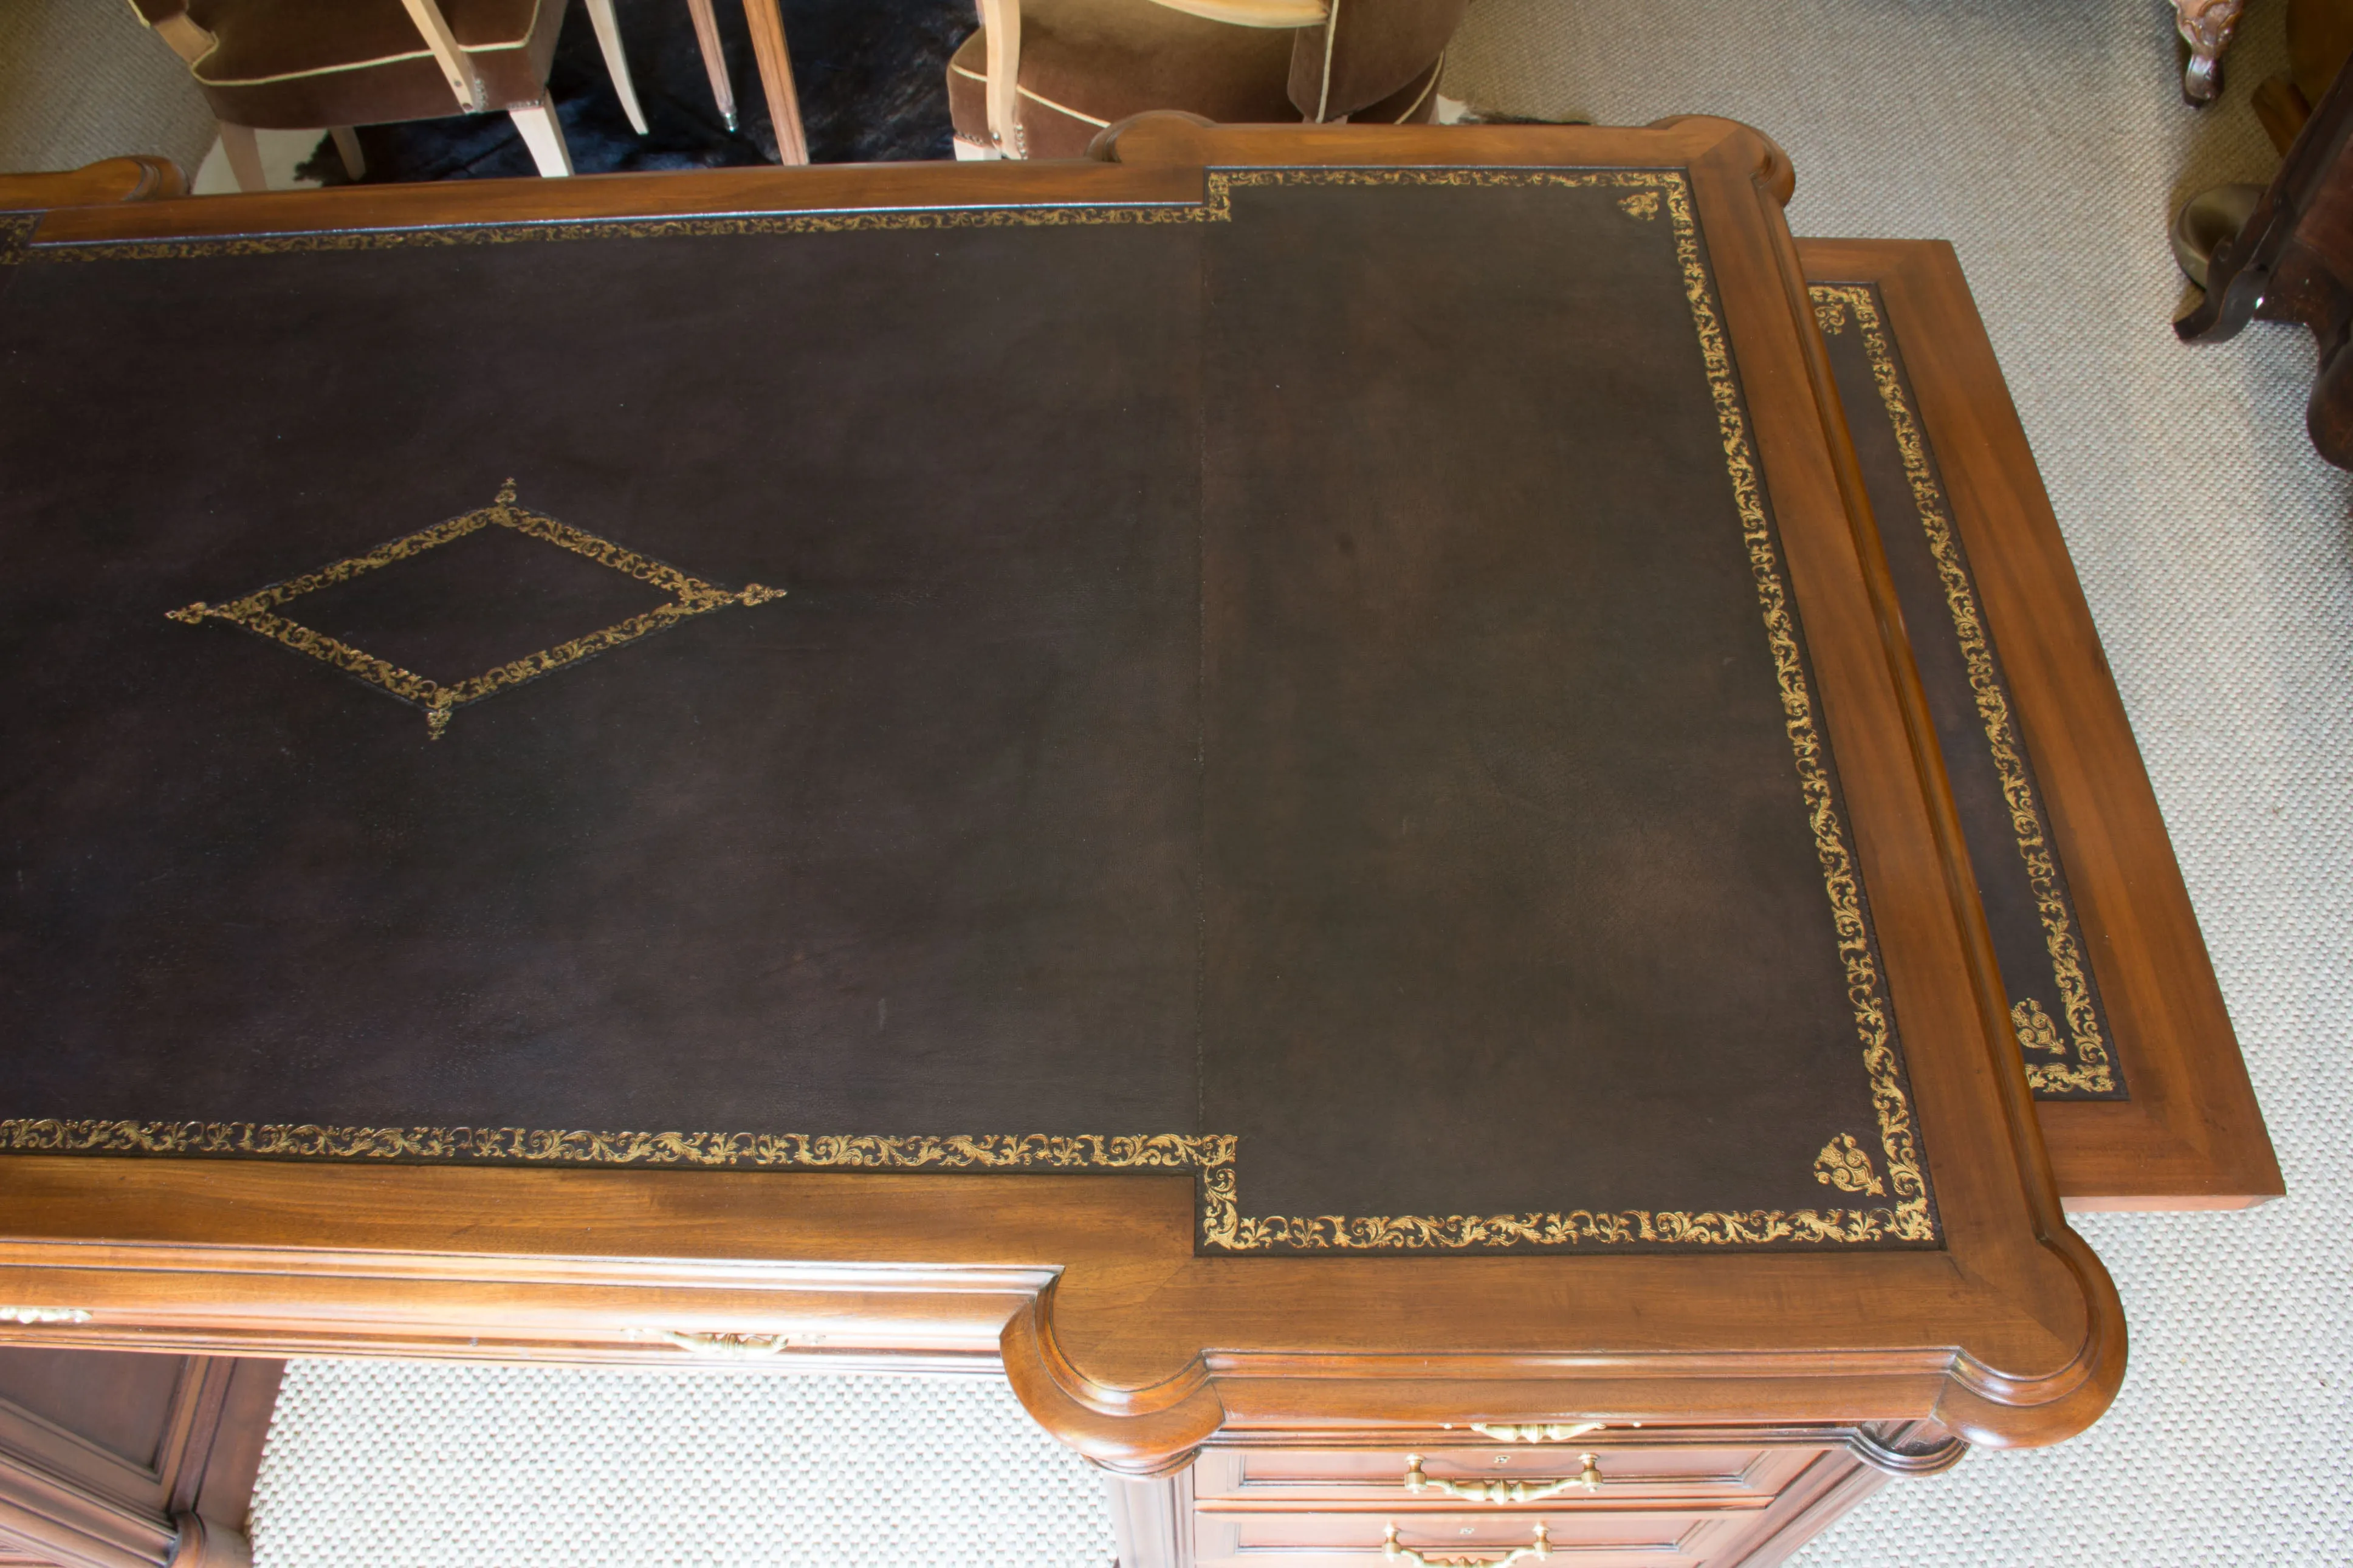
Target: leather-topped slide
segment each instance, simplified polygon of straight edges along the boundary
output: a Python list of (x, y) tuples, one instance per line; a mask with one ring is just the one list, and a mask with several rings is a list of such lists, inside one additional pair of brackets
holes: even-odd
[(2049, 502), (1951, 247), (1937, 241), (1799, 240), (1799, 247), (1965, 826), (2060, 1191), (2073, 1208), (2236, 1207), (2280, 1194), (2283, 1181), (2151, 790)]
[[(1039, 1419), (1107, 1464), (1150, 1470), (1233, 1424), (1612, 1413), (1634, 1419), (1921, 1420), (1996, 1442), (2053, 1441), (2094, 1419), (2122, 1375), (2122, 1317), (2050, 1187), (2004, 984), (1884, 565), (1781, 203), (1788, 163), (1744, 127), (1210, 130), (1146, 116), (1083, 165), (873, 168), (171, 205), (47, 217), (0, 284), (0, 788), (14, 836), (0, 971), (11, 1016), (0, 1205), (5, 1299), (97, 1300), (82, 1331), (319, 1343), (331, 1285), (289, 1257), (436, 1255), (452, 1296), (357, 1287), (374, 1333), (482, 1336), (466, 1282), (495, 1254), (502, 1343), (653, 1353), (647, 1333), (819, 1331), (834, 1351), (996, 1346)], [(102, 1236), (144, 1274), (83, 1269), (55, 1248)], [(194, 1267), (240, 1317), (172, 1308)]]

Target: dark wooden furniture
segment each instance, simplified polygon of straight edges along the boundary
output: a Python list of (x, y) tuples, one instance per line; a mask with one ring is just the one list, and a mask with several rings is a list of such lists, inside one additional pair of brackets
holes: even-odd
[(2353, 6), (2343, 0), (2288, 0), (2285, 19), (2288, 69), (2266, 79), (2253, 92), (2251, 105), (2279, 152), (2284, 156), (2353, 50)]
[(2232, 40), (2243, 10), (2244, 0), (2174, 0), (2178, 33), (2189, 52), (2181, 83), (2185, 100), (2195, 106), (2205, 106), (2219, 98), (2222, 86), (2222, 58)]
[[(1543, 598), (1514, 599), (1514, 584), (1567, 582), (1542, 544), (1586, 526), (1574, 507), (1649, 504), (1663, 530), (1685, 507), (1719, 507), (1744, 555), (1719, 578), (1778, 655), (1763, 688), (1777, 746), (1795, 738), (1835, 759), (1836, 791), (1801, 815), (1869, 897), (1869, 965), (1841, 973), (1901, 1030), (1903, 1077), (1873, 1068), (1877, 1132), (1823, 1148), (1801, 1174), (1805, 1210), (1778, 1197), (1735, 1214), (1657, 1204), (1497, 1217), (1494, 1211), (1284, 1206), (1260, 1196), (1287, 1181), (1351, 1193), (1406, 1180), (1345, 1134), (1397, 1114), (1397, 1096), (1360, 1064), (1437, 1062), (1409, 1108), (1434, 1119), (1467, 1080), (1488, 1122), (1419, 1144), (1428, 1170), (1452, 1181), (1598, 1182), (1576, 1163), (1624, 1132), (1528, 1090), (1561, 1064), (1531, 1056), (1504, 1074), (1452, 1047), (1414, 1055), (1413, 992), (1400, 989), (1347, 1036), (1367, 1093), (1332, 1113), (1304, 1099), (1275, 1100), (1268, 1113), (1324, 1134), (1337, 1152), (1320, 1166), (1236, 1163), (1225, 1127), (1150, 1127), (1168, 1141), (1014, 1138), (1006, 1096), (1062, 1105), (1095, 1069), (1082, 1053), (1013, 1083), (956, 1078), (958, 1125), (923, 1126), (921, 1073), (871, 1068), (871, 1120), (784, 1129), (810, 1138), (571, 1132), (522, 1103), (460, 1126), (426, 1100), (465, 1076), (379, 1074), (387, 1110), (366, 1124), (238, 1119), (195, 1108), (188, 1064), (232, 1062), (197, 1041), (210, 1016), (185, 1012), (161, 1059), (119, 1079), (107, 1053), (145, 1048), (134, 1027), (61, 1075), (58, 1056), (17, 1064), (58, 1106), (11, 1122), (0, 1162), (0, 1301), (28, 1310), (8, 1338), (54, 1346), (680, 1363), (708, 1357), (789, 1369), (1002, 1365), (1029, 1409), (1063, 1441), (1135, 1478), (1177, 1470), (1206, 1447), (1224, 1479), (1187, 1506), (1151, 1491), (1130, 1510), (1176, 1532), (1314, 1514), (1317, 1530), (1360, 1531), (1363, 1476), (1420, 1452), (1426, 1480), (1489, 1445), (1453, 1442), (1471, 1425), (1599, 1426), (1535, 1454), (1593, 1454), (1601, 1489), (1456, 1521), (1482, 1542), (1496, 1518), (1591, 1543), (1636, 1524), (1704, 1546), (1714, 1562), (1775, 1560), (1884, 1471), (1948, 1464), (1961, 1441), (2056, 1441), (2096, 1417), (2123, 1371), (2123, 1324), (2112, 1289), (2067, 1227), (1808, 264), (1781, 225), (1791, 173), (1776, 148), (1745, 128), (1701, 119), (1639, 130), (1214, 130), (1149, 116), (1107, 139), (1096, 162), (719, 172), (695, 176), (351, 190), (48, 212), (13, 236), (0, 331), (55, 407), (73, 408), (97, 389), (79, 377), (171, 374), (175, 315), (139, 303), (195, 267), (216, 316), (237, 312), (243, 289), (397, 320), (420, 258), (443, 321), (526, 284), (603, 288), (597, 269), (691, 258), (701, 291), (672, 291), (745, 342), (789, 299), (794, 332), (845, 321), (838, 353), (863, 374), (924, 390), (973, 358), (987, 423), (943, 397), (938, 418), (856, 458), (829, 504), (866, 520), (854, 529), (762, 467), (798, 427), (739, 390), (765, 434), (733, 447), (691, 448), (692, 472), (639, 455), (670, 487), (702, 488), (610, 522), (594, 509), (616, 481), (599, 465), (641, 437), (612, 429), (575, 481), (570, 458), (462, 411), (421, 415), (428, 467), (493, 436), (538, 478), (448, 524), (448, 540), (551, 540), (662, 579), (646, 555), (720, 574), (665, 589), (690, 625), (540, 686), (315, 670), (261, 602), (259, 563), (303, 572), (319, 548), (314, 504), (273, 513), (233, 573), (131, 589), (108, 567), (112, 610), (62, 609), (102, 649), (155, 645), (148, 680), (185, 665), (226, 716), (188, 738), (300, 718), (289, 742), (317, 756), (329, 731), (385, 760), (372, 772), (477, 767), (527, 728), (636, 689), (684, 679), (633, 723), (736, 693), (817, 688), (749, 666), (723, 684), (692, 661), (789, 656), (797, 667), (881, 615), (927, 616), (861, 648), (863, 666), (953, 646), (959, 660), (930, 679), (989, 670), (1092, 602), (988, 580), (1025, 631), (966, 644), (954, 576), (901, 581), (895, 563), (976, 539), (998, 560), (1034, 560), (1018, 530), (1127, 513), (1131, 494), (1177, 531), (1173, 553), (1036, 581), (1173, 584), (1178, 613), (1127, 646), (1184, 651), (1166, 731), (1190, 778), (1203, 752), (1229, 760), (1279, 755), (1285, 734), (1345, 741), (1332, 710), (1379, 714), (1382, 725), (1453, 722), (1449, 706), (1324, 705), (1253, 732), (1262, 695), (1300, 678), (1288, 659), (1359, 590), (1298, 598), (1302, 581), (1375, 586), (1395, 598), (1488, 557), (1441, 555), (1414, 566), (1411, 539), (1514, 542), (1459, 582), (1516, 670), (1530, 641), (1565, 634)], [(1999, 381), (1948, 258), (1810, 253), (1814, 283), (1874, 282), (1997, 637), (2130, 1092), (2126, 1098), (2044, 1103), (2080, 1127), (2074, 1190), (2094, 1199), (2244, 1202), (2277, 1186), (2128, 738)], [(193, 475), (168, 452), (153, 467), (70, 482), (20, 425), (27, 526), (9, 537), (78, 539), (54, 498), (137, 531), (181, 515)], [(1657, 428), (1629, 428), (1624, 447), (1697, 431), (1679, 491), (1567, 424), (1509, 425), (1515, 402), (1603, 388)], [(659, 1053), (662, 1073), (630, 1089), (630, 1058), (583, 1068), (589, 1042), (567, 1047), (565, 1093), (638, 1095), (607, 1127), (696, 1125), (660, 1118), (673, 1084), (697, 1069), (683, 1046)], [(954, 253), (959, 311), (945, 332), (896, 284), (887, 319), (845, 302), (811, 315), (811, 301)], [(1190, 826), (1175, 886), (1237, 887), (1321, 843), (1314, 813), (1260, 841), (1276, 852), (1229, 861)], [(1486, 367), (1486, 419), (1430, 447), (1407, 389), (1459, 384), (1424, 371), (1425, 361)], [(922, 992), (838, 983), (871, 1063), (931, 1026)], [(1443, 269), (1460, 315), (1425, 331), (1412, 313), (1358, 294)], [(1451, 984), (1413, 964), (1485, 916), (1449, 888), (1392, 984)], [(1488, 869), (1549, 842), (1504, 837), (1504, 855), (1472, 836), (1438, 863), (1416, 858), (1409, 817), (1384, 851), (1405, 875), (1431, 863)], [(1222, 1060), (1219, 1027), (1156, 1056), (1142, 1027), (1124, 1038), (1126, 1078)], [(288, 1064), (250, 1095), (311, 1092), (303, 1075), (430, 1048), (428, 1036), (381, 1037), (367, 1048), (391, 1054)], [(315, 472), (341, 495), (427, 482), (339, 447)], [(1039, 465), (1035, 453), (1176, 454), (1166, 471), (1119, 472), (1106, 512), (1091, 490), (1092, 458)], [(1176, 1016), (1250, 967), (1214, 945), (1179, 966)], [(799, 773), (820, 781), (859, 757), (858, 715), (898, 711), (867, 695), (831, 718), (828, 754)], [(798, 494), (807, 515), (761, 512), (757, 531), (647, 536), (663, 527), (712, 528), (749, 498)], [(1660, 1179), (1719, 1144), (1670, 1118), (1651, 1123)], [(338, 359), (409, 375), (416, 342), (332, 339)], [(1397, 621), (1421, 658), (1461, 658), (1459, 622)], [(1282, 771), (1176, 822), (1247, 823)], [(1835, 1078), (1778, 1065), (1742, 1093), (1847, 1092)], [(1533, 1104), (1568, 1133), (1537, 1145), (1483, 1135)], [(1320, 668), (1356, 681), (1386, 668), (1360, 628), (1328, 643), (1350, 657)], [(1482, 957), (1466, 1006), (1503, 1006), (1525, 978)], [(1609, 376), (1565, 377), (1528, 343), (1573, 343)], [(1677, 583), (1726, 567), (1704, 533), (1680, 546)], [(1481, 762), (1523, 797), (1547, 785), (1508, 752)], [(1577, 338), (1592, 322), (1679, 323), (1677, 336)], [(230, 479), (251, 515), (310, 492)], [(1206, 413), (1186, 366), (1208, 365), (1234, 397)], [(1619, 288), (1619, 313), (1578, 313), (1567, 289)], [(125, 572), (186, 574), (163, 552), (116, 552)], [(1295, 1495), (1250, 1479), (1249, 1465), (1301, 1465)], [(795, 368), (833, 399), (855, 381), (818, 363)], [(978, 1008), (1000, 975), (970, 971), (952, 994)], [(1534, 1149), (1524, 1171), (1476, 1163), (1480, 1148)], [(507, 353), (545, 353), (522, 317), (503, 325)], [(1607, 1114), (1632, 1125), (1644, 1114), (1633, 1090), (1610, 1089)], [(71, 569), (71, 555), (9, 575), (21, 585)], [(119, 353), (95, 353), (88, 333), (127, 323)], [(923, 710), (926, 724), (970, 723), (969, 704)], [(1228, 1093), (1225, 1082), (1175, 1077), (1182, 1098)], [(1351, 906), (1292, 928), (1353, 931)], [(706, 723), (710, 744), (744, 744), (744, 726)], [(715, 414), (718, 403), (630, 415), (656, 420)], [(773, 726), (761, 743), (799, 744), (804, 722)], [(178, 1092), (186, 1110), (139, 1108), (137, 1095)], [(1575, 454), (1588, 468), (1575, 485), (1546, 466)], [(1314, 526), (1250, 510), (1266, 494)], [(1061, 737), (1053, 778), (1087, 763)], [(1400, 1547), (1442, 1549), (1398, 1518)], [(21, 772), (9, 784), (29, 809), (44, 795)], [(1535, 506), (1495, 503), (1529, 477)], [(1068, 560), (1084, 563), (1093, 534), (1063, 539)], [(373, 278), (375, 302), (353, 307), (348, 286)], [(237, 938), (227, 970), (269, 945)], [(1290, 606), (1281, 618), (1244, 612), (1266, 596)], [(989, 442), (965, 449), (955, 431), (985, 424)], [(1592, 276), (1564, 268), (1572, 247), (1595, 258)], [(1316, 875), (1365, 862), (1356, 854), (1311, 864)], [(1285, 984), (1316, 973), (1303, 944)], [(740, 1105), (765, 1091), (751, 1078), (731, 1087)], [(1428, 490), (1414, 464), (1452, 467)], [(1423, 1495), (1409, 1513), (1460, 1515)], [(420, 542), (385, 558), (405, 561), (447, 540)], [(1350, 1004), (1345, 991), (1318, 998), (1326, 1010)]]
[(2353, 468), (2353, 363), (2342, 353), (2353, 317), (2353, 154), (2348, 154), (2348, 137), (2353, 131), (2353, 89), (2341, 71), (2297, 133), (2275, 178), (2236, 237), (2219, 247), (2208, 260), (2208, 286), (2203, 299), (2174, 325), (2182, 341), (2200, 344), (2228, 341), (2255, 319), (2300, 322), (2314, 331), (2321, 364), (2307, 407), (2307, 429), (2320, 456), (2339, 468)]
[(245, 1521), (284, 1363), (262, 1359), (12, 1348), (0, 1351), (0, 1560), (69, 1568), (237, 1568), (251, 1562)]
[[(2120, 1099), (2042, 1099), (2036, 1108), (2069, 1208), (2233, 1207), (2279, 1193), (2280, 1180), (2179, 876), (2059, 533), (1951, 247), (1932, 241), (1799, 241), (1883, 536), (1941, 517), (1962, 550), (1970, 605), (2000, 654), (2002, 683), (2084, 920), (2117, 1067), (2134, 1091)], [(1857, 1433), (1841, 1442), (1817, 1429), (1750, 1433), (1730, 1447), (1720, 1428), (1562, 1428), (1544, 1443), (1457, 1426), (1414, 1433), (1325, 1435), (1323, 1447), (1209, 1445), (1192, 1469), (1158, 1481), (1113, 1483), (1122, 1563), (1134, 1568), (1240, 1563), (1268, 1548), (1304, 1553), (1303, 1563), (1364, 1561), (1394, 1525), (1400, 1545), (1489, 1557), (1528, 1544), (1540, 1520), (1554, 1548), (1630, 1563), (1669, 1552), (1699, 1563), (1776, 1563), (1901, 1469), (1883, 1442)], [(1906, 447), (1917, 454), (1919, 487), (1883, 484), (1881, 458)], [(1947, 607), (1905, 603), (1915, 644), (1939, 633)]]

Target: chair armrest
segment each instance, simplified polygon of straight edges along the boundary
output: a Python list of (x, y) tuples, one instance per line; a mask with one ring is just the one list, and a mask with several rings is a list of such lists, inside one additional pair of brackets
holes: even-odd
[(135, 15), (192, 68), (213, 49), (217, 38), (187, 15), (186, 0), (129, 0)]
[(1237, 26), (1269, 28), (1294, 28), (1323, 24), (1329, 13), (1328, 0), (1155, 0), (1158, 5), (1207, 19)]

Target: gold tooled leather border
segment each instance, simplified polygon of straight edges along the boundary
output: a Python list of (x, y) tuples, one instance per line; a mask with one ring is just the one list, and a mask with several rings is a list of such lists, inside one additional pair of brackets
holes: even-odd
[(2108, 1052), (2072, 906), (2067, 899), (1993, 648), (1956, 530), (1886, 331), (1875, 289), (1865, 284), (1814, 285), (1810, 289), (1818, 312), (1851, 310), (1895, 440), (1967, 668), (1970, 687), (2043, 931), (2051, 968), (2068, 1025), (2073, 1061), (2047, 1062), (2025, 1058), (2025, 1075), (2038, 1096), (2116, 1095), (2121, 1087)]
[[(786, 590), (752, 584), (740, 590), (727, 590), (517, 503), (515, 482), (510, 478), (490, 504), (305, 574), (271, 584), (223, 605), (197, 602), (166, 613), (168, 618), (192, 626), (214, 619), (237, 626), (340, 669), (426, 711), (431, 738), (439, 739), (458, 709), (700, 616), (738, 605), (755, 605), (786, 596)], [(275, 612), (278, 605), (325, 587), (347, 581), (496, 525), (557, 546), (671, 595), (670, 602), (618, 623), (507, 662), (468, 679), (445, 686)]]
[[(1200, 205), (944, 209), (479, 226), (460, 227), (34, 247), (28, 255), (45, 260), (149, 259), (597, 238), (852, 232), (857, 230), (1229, 221), (1235, 187), (1310, 185), (1600, 188), (1658, 193), (1667, 212), (1801, 786), (1838, 941), (1892, 1191), (1888, 1203), (1852, 1208), (1713, 1211), (1574, 1210), (1480, 1215), (1244, 1215), (1239, 1211), (1233, 1134), (884, 1136), (397, 1128), (36, 1119), (0, 1120), (0, 1148), (14, 1152), (123, 1153), (795, 1169), (1190, 1171), (1198, 1173), (1201, 1247), (1221, 1252), (1448, 1250), (1644, 1243), (1713, 1247), (1781, 1244), (1936, 1243), (1939, 1235), (1917, 1149), (1891, 1014), (1810, 687), (1730, 353), (1703, 251), (1686, 174), (1674, 168), (1591, 171), (1414, 167), (1208, 170)], [(1637, 201), (1623, 207), (1628, 221), (1652, 222), (1655, 209)]]

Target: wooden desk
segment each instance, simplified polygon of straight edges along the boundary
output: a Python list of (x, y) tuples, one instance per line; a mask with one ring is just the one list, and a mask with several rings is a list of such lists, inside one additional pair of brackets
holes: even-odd
[[(49, 943), (14, 982), (56, 1033), (20, 1044), (0, 1200), (0, 1287), (17, 1342), (94, 1347), (846, 1367), (1001, 1364), (1047, 1428), (1115, 1472), (1166, 1473), (1201, 1449), (1426, 1447), (1467, 1423), (1603, 1424), (1595, 1450), (1773, 1449), (1741, 1489), (1657, 1492), (1688, 1512), (1775, 1501), (1770, 1527), (1714, 1532), (1708, 1561), (1769, 1561), (1887, 1469), (1949, 1463), (1954, 1441), (2055, 1442), (2096, 1418), (2123, 1374), (2123, 1320), (2103, 1270), (2063, 1223), (1968, 855), (1806, 278), (1780, 216), (1789, 169), (1743, 127), (1208, 130), (1147, 118), (1092, 163), (837, 168), (351, 191), (56, 212), (26, 225), (0, 312), (13, 363), (8, 539), (60, 545), (12, 562), (13, 626), (71, 626), (87, 661), (58, 663), (38, 634), (6, 655), (49, 728), (7, 785), (99, 867), (202, 851), (221, 883), (146, 882), (89, 942), (64, 941), (104, 889), (29, 865), (20, 920)], [(501, 679), (411, 676), (380, 640), (417, 635), (416, 602), (348, 611), (335, 648), (278, 608), (475, 539), (553, 543), (668, 596)], [(997, 826), (812, 946), (794, 936), (851, 888), (804, 856), (785, 913), (750, 905), (776, 964), (707, 984), (682, 931), (783, 819), (819, 822), (874, 899), (918, 826), (987, 806)], [(549, 823), (624, 851), (623, 941), (574, 952), (549, 934), (608, 907), (521, 853)], [(388, 889), (505, 863), (487, 970)], [(533, 1030), (501, 1042), (464, 974), (539, 975), (551, 951), (609, 1005), (550, 1035), (545, 991), (513, 996)], [(720, 1039), (739, 1016), (817, 1024), (763, 1050), (597, 1045), (598, 1020), (653, 1017), (613, 979), (667, 990), (670, 1042)], [(97, 1031), (53, 993), (127, 930), (180, 957), (82, 994), (134, 1026)], [(536, 315), (584, 287), (605, 300), (684, 300), (655, 340), (638, 315), (563, 339)], [(359, 942), (329, 984), (239, 979), (322, 931)], [(922, 757), (881, 732), (991, 762), (893, 818)], [(153, 438), (121, 469), (77, 447), (95, 408)], [(1978, 468), (1941, 445), (1957, 418), (1904, 343), (1954, 494)], [(216, 422), (201, 441), (136, 413), (204, 384)], [(1079, 651), (1013, 706), (1000, 678), (1038, 647)], [(465, 855), (401, 826), (402, 799), (431, 796)], [(1578, 746), (1604, 731), (1646, 782), (1633, 790)], [(498, 500), (451, 487), (488, 463), (519, 479)], [(2071, 860), (2086, 931), (2123, 930)], [(584, 831), (587, 805), (635, 825), (620, 841)], [(1618, 953), (1560, 993), (1556, 960)], [(347, 913), (352, 866), (393, 877)], [(166, 902), (218, 918), (145, 926)], [(886, 432), (840, 409), (907, 410)]]

